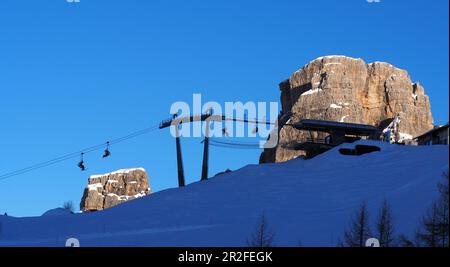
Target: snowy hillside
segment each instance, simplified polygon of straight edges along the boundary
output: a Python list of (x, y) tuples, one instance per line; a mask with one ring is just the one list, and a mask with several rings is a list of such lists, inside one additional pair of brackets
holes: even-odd
[[(217, 176), (205, 182), (194, 183), (184, 188), (166, 190), (99, 212), (87, 214), (67, 214), (26, 218), (0, 217), (0, 246), (64, 246), (66, 238), (77, 237), (82, 246), (246, 246), (246, 240), (253, 232), (263, 211), (275, 236), (275, 246), (297, 246), (300, 242), (305, 246), (335, 246), (349, 223), (351, 217), (363, 200), (368, 202), (371, 219), (375, 219), (378, 209), (385, 197), (391, 202), (397, 232), (411, 236), (431, 201), (438, 195), (437, 184), (442, 179), (441, 173), (448, 168), (448, 146), (398, 146), (379, 142), (359, 141), (380, 146), (382, 151), (358, 156), (343, 156), (338, 151), (339, 147), (308, 161), (297, 159), (285, 163), (261, 165), (250, 165), (236, 171)], [(342, 145), (351, 148), (354, 144)]]

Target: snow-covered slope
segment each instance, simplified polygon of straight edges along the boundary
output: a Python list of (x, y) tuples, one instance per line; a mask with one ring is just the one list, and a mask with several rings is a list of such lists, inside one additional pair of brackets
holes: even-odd
[[(396, 228), (401, 233), (412, 235), (429, 204), (438, 195), (437, 184), (442, 178), (441, 173), (448, 168), (448, 146), (398, 146), (379, 142), (359, 141), (380, 146), (382, 151), (359, 156), (343, 156), (338, 151), (339, 147), (308, 161), (298, 159), (279, 164), (253, 165), (178, 189), (168, 189), (97, 213), (19, 218), (0, 216), (0, 246), (64, 246), (66, 238), (77, 237), (84, 246), (246, 246), (246, 240), (254, 230), (263, 211), (275, 235), (276, 246), (296, 246), (300, 242), (306, 246), (335, 246), (349, 222), (350, 218), (362, 202), (366, 201), (370, 209), (370, 216), (375, 219), (377, 210), (385, 197), (391, 202)], [(345, 144), (344, 147), (352, 147), (356, 144)]]

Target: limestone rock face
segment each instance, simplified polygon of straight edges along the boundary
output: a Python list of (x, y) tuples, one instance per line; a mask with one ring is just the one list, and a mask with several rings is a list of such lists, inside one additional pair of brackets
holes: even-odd
[[(302, 119), (311, 119), (368, 124), (378, 126), (398, 115), (401, 120), (399, 131), (404, 139), (412, 138), (433, 128), (433, 121), (428, 97), (419, 83), (412, 83), (407, 71), (395, 67), (389, 63), (377, 62), (366, 64), (363, 60), (344, 56), (327, 56), (315, 59), (296, 72), (287, 80), (280, 83), (282, 109), (283, 113), (292, 112), (293, 116), (291, 122), (295, 123)], [(300, 151), (286, 150), (279, 145), (273, 149), (266, 149), (261, 156), (260, 162), (281, 162), (289, 160), (303, 153)], [(305, 138), (305, 134), (290, 127), (281, 125), (279, 129), (279, 143), (281, 144), (296, 140), (299, 141)]]
[(135, 169), (125, 169), (110, 173), (101, 175), (94, 175), (89, 177), (88, 181), (88, 185), (85, 189), (80, 205), (80, 209), (83, 211), (99, 211), (122, 203), (130, 200), (150, 194), (151, 192), (148, 181), (148, 176), (145, 170), (141, 168)]

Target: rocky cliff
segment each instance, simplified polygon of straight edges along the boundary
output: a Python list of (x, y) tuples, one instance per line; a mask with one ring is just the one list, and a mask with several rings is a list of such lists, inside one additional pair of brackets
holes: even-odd
[[(429, 100), (421, 84), (412, 82), (407, 71), (398, 68), (388, 63), (382, 62), (377, 62), (366, 64), (363, 60), (344, 56), (328, 56), (318, 58), (310, 62), (292, 75), (289, 79), (280, 83), (282, 109), (283, 113), (292, 112), (291, 122), (297, 122), (301, 119), (312, 119), (369, 124), (380, 127), (388, 121), (399, 115), (401, 122), (399, 126), (399, 130), (402, 140), (414, 137), (432, 128), (433, 123)], [(290, 127), (281, 125), (279, 129), (279, 145), (273, 149), (266, 149), (261, 156), (260, 162), (282, 162), (303, 154), (301, 151), (286, 150), (280, 145), (295, 140), (299, 141), (305, 138), (305, 134)]]
[(87, 186), (85, 189), (80, 205), (80, 210), (85, 211), (96, 211), (106, 209), (130, 200), (150, 194), (151, 192), (148, 181), (148, 176), (145, 170), (141, 168), (135, 169), (125, 169), (110, 173), (101, 175), (94, 175), (89, 177)]

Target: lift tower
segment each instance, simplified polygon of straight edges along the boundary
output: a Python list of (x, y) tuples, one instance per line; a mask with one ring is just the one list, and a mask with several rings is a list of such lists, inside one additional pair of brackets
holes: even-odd
[(205, 137), (203, 141), (204, 146), (202, 168), (201, 181), (208, 180), (209, 154), (210, 122), (213, 121), (220, 122), (229, 121), (247, 123), (253, 123), (257, 125), (261, 124), (268, 125), (276, 125), (276, 122), (264, 121), (253, 120), (233, 118), (226, 117), (225, 115), (215, 115), (210, 111), (207, 112), (200, 115), (193, 115), (189, 116), (179, 117), (175, 115), (170, 119), (162, 121), (159, 127), (161, 129), (167, 128), (172, 126), (175, 127), (175, 133), (177, 156), (177, 165), (179, 186), (181, 187), (185, 185), (184, 171), (183, 166), (181, 148), (181, 143), (180, 139), (181, 135), (179, 131), (179, 126), (184, 123), (190, 123), (198, 121), (205, 122)]

